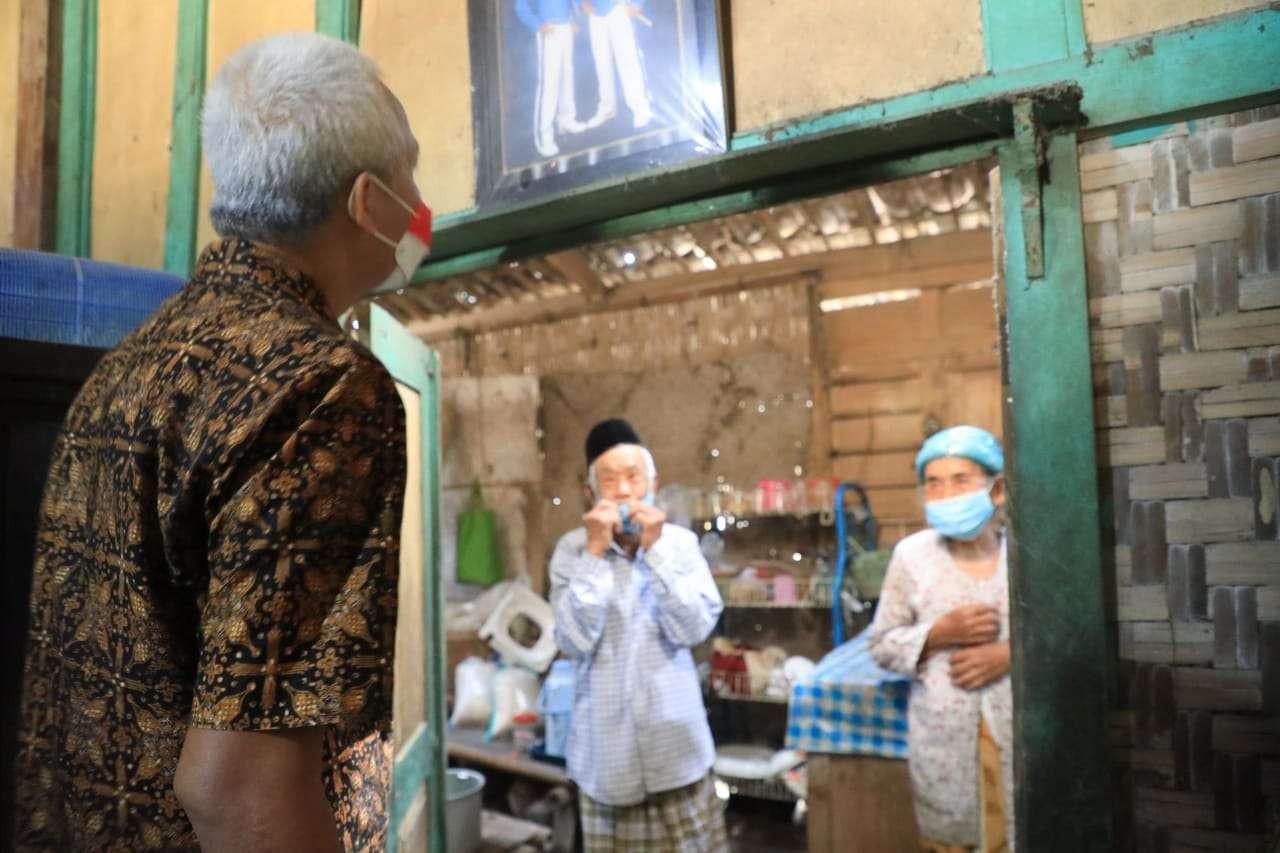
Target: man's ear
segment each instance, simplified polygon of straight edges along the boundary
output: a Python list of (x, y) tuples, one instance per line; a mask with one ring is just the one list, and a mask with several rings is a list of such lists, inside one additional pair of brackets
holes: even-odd
[(376, 227), (369, 208), (371, 181), (367, 172), (361, 172), (355, 179), (347, 197), (347, 212), (351, 219), (362, 228)]

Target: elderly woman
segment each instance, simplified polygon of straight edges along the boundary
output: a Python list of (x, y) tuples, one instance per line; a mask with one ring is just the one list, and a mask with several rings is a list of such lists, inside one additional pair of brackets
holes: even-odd
[(35, 559), (17, 791), (18, 850), (381, 850), (384, 830), (399, 539), (405, 475), (405, 416), (391, 377), (370, 353), (343, 333), (335, 318), (381, 281), (404, 283), (426, 251), (429, 217), (412, 180), (418, 149), (402, 108), (369, 59), (342, 42), (308, 33), (255, 41), (232, 56), (214, 79), (203, 108), (203, 149), (215, 184), (211, 217), (222, 238), (206, 248), (189, 282), (101, 361), (71, 408), (52, 457)]
[(870, 634), (871, 651), (881, 666), (913, 677), (909, 707), (910, 767), (916, 816), (924, 851), (1000, 851), (1012, 848), (1012, 711), (1009, 673), (1008, 602), (1005, 535), (996, 510), (1004, 504), (1003, 452), (992, 434), (972, 426), (957, 426), (930, 436), (919, 452), (915, 465), (930, 528), (902, 540), (895, 548)]

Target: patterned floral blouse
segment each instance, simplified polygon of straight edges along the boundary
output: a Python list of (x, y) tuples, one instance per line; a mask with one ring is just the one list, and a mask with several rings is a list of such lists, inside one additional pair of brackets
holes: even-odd
[(390, 376), (369, 352), (342, 334), (315, 284), (249, 243), (227, 239), (206, 249), (192, 280), (102, 360), (72, 405), (52, 456), (38, 530), (18, 761), (17, 846), (21, 851), (196, 849), (195, 833), (172, 792), (173, 775), (187, 727), (258, 732), (327, 724), (326, 782), (347, 849), (380, 848), (384, 827), (400, 525), (405, 475), (403, 408)]
[(940, 533), (926, 529), (899, 542), (894, 551), (869, 637), (872, 654), (882, 667), (913, 677), (909, 706), (909, 764), (917, 823), (923, 837), (948, 844), (971, 847), (980, 844), (979, 808), (978, 743), (980, 721), (984, 718), (1001, 754), (1005, 811), (1010, 828), (1013, 824), (1012, 743), (1012, 702), (1009, 676), (972, 692), (953, 686), (949, 675), (950, 650), (933, 653), (921, 667), (919, 657), (933, 622), (953, 609), (970, 603), (994, 606), (1000, 615), (1002, 641), (1008, 639), (1007, 543), (1003, 543), (996, 572), (989, 579), (977, 580), (956, 566)]

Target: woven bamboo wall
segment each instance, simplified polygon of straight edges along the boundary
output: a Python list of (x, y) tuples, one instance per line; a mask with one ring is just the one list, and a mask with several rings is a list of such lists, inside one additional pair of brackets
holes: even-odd
[(1142, 144), (1118, 146), (1112, 138), (1081, 145), (1099, 453), (1107, 529), (1115, 532), (1107, 553), (1115, 578), (1108, 612), (1116, 630), (1119, 664), (1117, 702), (1111, 725), (1117, 792), (1117, 850), (1261, 850), (1268, 825), (1274, 834), (1280, 809), (1280, 545), (1277, 535), (1276, 500), (1280, 450), (1280, 107), (1181, 124)]

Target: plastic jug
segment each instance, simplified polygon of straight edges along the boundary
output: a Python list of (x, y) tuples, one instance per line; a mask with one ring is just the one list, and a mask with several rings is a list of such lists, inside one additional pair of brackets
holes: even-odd
[(551, 756), (563, 758), (566, 754), (569, 729), (574, 701), (575, 674), (573, 661), (557, 660), (552, 666), (551, 671), (544, 682), (539, 698), (538, 708), (544, 719), (545, 727), (545, 752)]
[[(479, 631), (479, 636), (493, 647), (508, 663), (521, 665), (537, 673), (545, 672), (557, 653), (557, 648), (554, 633), (554, 612), (546, 601), (521, 584), (514, 583)], [(539, 627), (540, 635), (532, 647), (525, 647), (512, 636), (511, 630), (515, 620), (522, 616)]]

